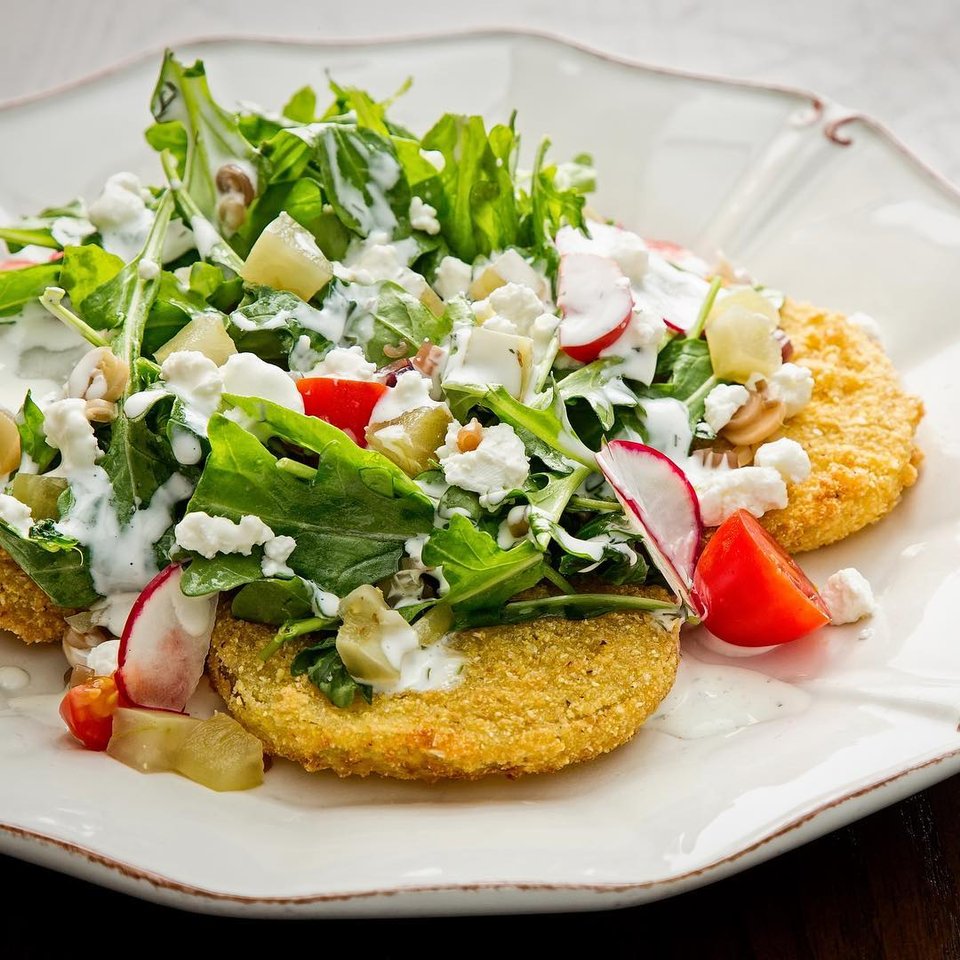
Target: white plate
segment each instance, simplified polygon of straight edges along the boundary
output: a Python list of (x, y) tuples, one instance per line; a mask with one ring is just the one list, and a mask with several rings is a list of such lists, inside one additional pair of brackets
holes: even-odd
[[(181, 47), (182, 56), (205, 58), (217, 96), (253, 99), (273, 107), (306, 81), (322, 87), (328, 68), (338, 80), (390, 93), (410, 73), (417, 83), (396, 107), (400, 119), (421, 130), (444, 108), (503, 117), (516, 106), (527, 148), (549, 132), (559, 158), (586, 149), (596, 157), (602, 187), (595, 203), (645, 234), (684, 241), (705, 255), (718, 248), (768, 282), (822, 305), (876, 315), (908, 387), (923, 395), (928, 410), (920, 435), (927, 457), (921, 480), (890, 519), (804, 561), (815, 580), (844, 565), (858, 565), (873, 582), (882, 608), (866, 631), (850, 626), (745, 666), (777, 673), (807, 690), (812, 700), (804, 713), (701, 740), (681, 740), (649, 730), (608, 757), (557, 775), (432, 786), (311, 775), (278, 763), (260, 790), (221, 796), (170, 775), (145, 776), (70, 745), (55, 714), (63, 662), (55, 650), (29, 650), (3, 640), (0, 665), (19, 664), (32, 675), (27, 697), (0, 711), (0, 850), (150, 899), (211, 912), (280, 915), (384, 915), (604, 908), (656, 899), (714, 880), (822, 834), (960, 770), (960, 648), (955, 635), (956, 596), (960, 593), (960, 509), (954, 487), (958, 464), (956, 303), (960, 302), (960, 198), (876, 125), (806, 94), (666, 73), (612, 60), (541, 36), (486, 35), (347, 46), (269, 42), (202, 42)], [(157, 162), (141, 140), (158, 58), (148, 58), (65, 91), (0, 112), (0, 206), (23, 213), (79, 193), (95, 194), (107, 173), (130, 167), (158, 181)]]

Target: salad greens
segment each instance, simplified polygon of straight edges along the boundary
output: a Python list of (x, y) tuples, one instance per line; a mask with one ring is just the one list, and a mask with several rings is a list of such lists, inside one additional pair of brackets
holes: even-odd
[[(689, 335), (667, 332), (659, 316), (647, 317), (655, 338), (580, 362), (558, 353), (558, 234), (590, 239), (584, 198), (595, 186), (590, 156), (553, 164), (543, 141), (524, 170), (515, 118), (490, 125), (481, 117), (446, 113), (420, 137), (388, 116), (406, 87), (386, 101), (331, 81), (332, 101), (326, 109), (310, 86), (295, 91), (278, 114), (247, 106), (238, 112), (214, 100), (202, 63), (184, 64), (167, 52), (152, 99), (147, 143), (157, 151), (167, 183), (123, 199), (136, 213), (140, 253), (126, 261), (107, 248), (118, 217), (74, 203), (0, 229), (7, 246), (63, 251), (61, 259), (0, 271), (0, 322), (9, 323), (38, 299), (94, 345), (106, 345), (130, 374), (122, 391), (106, 396), (93, 371), (65, 400), (27, 395), (17, 419), (24, 471), (66, 479), (57, 517), (20, 524), (0, 509), (0, 544), (57, 604), (83, 608), (110, 590), (90, 572), (103, 545), (92, 530), (74, 532), (94, 478), (106, 477), (98, 508), (110, 507), (120, 536), (142, 527), (145, 572), (184, 562), (181, 590), (192, 597), (232, 590), (232, 615), (280, 628), (264, 657), (288, 643), (299, 647), (291, 665), (339, 707), (372, 696), (375, 685), (349, 673), (337, 645), (338, 601), (364, 585), (376, 585), (386, 604), (424, 637), (428, 623), (472, 627), (554, 616), (581, 619), (620, 609), (680, 614), (678, 605), (601, 587), (662, 582), (597, 468), (595, 453), (610, 438), (646, 436), (645, 404), (666, 399), (683, 404), (695, 428), (716, 380), (701, 326), (718, 290), (703, 281), (705, 303)], [(82, 468), (59, 427), (71, 398), (106, 405), (76, 439), (97, 448)], [(317, 410), (308, 385), (326, 377), (341, 391), (329, 410)], [(244, 274), (255, 257), (274, 266), (277, 283), (249, 283)], [(655, 375), (646, 383), (628, 362), (645, 349)], [(199, 331), (212, 325), (222, 334), (215, 363)], [(191, 517), (209, 540), (184, 541), (178, 524)], [(294, 241), (269, 240), (265, 229), (285, 219)], [(250, 542), (228, 542), (252, 518), (259, 533)], [(160, 504), (171, 484), (183, 486), (185, 496)], [(309, 266), (310, 288), (288, 278)], [(462, 373), (445, 382), (453, 353)], [(161, 350), (176, 336), (191, 346)]]

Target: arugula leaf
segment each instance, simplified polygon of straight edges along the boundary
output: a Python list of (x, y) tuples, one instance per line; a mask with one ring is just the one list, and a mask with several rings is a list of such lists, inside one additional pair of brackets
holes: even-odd
[(561, 379), (557, 386), (558, 392), (565, 404), (579, 398), (584, 399), (595, 412), (604, 430), (608, 431), (613, 427), (615, 419), (615, 406), (635, 407), (639, 402), (637, 396), (611, 368), (619, 362), (616, 358), (597, 360), (582, 367)]
[(451, 518), (448, 528), (433, 531), (422, 550), (423, 563), (428, 567), (440, 567), (450, 588), (443, 598), (457, 612), (485, 607), (495, 607), (539, 582), (545, 576), (543, 555), (533, 543), (525, 541), (507, 550), (501, 549), (491, 535), (476, 528), (470, 519), (457, 513)]
[(336, 706), (341, 708), (350, 706), (358, 692), (368, 703), (372, 702), (372, 690), (370, 686), (358, 683), (347, 671), (337, 651), (334, 638), (328, 638), (313, 646), (308, 647), (298, 652), (291, 665), (292, 676), (306, 675), (308, 680), (315, 686)]
[(573, 620), (587, 619), (613, 612), (652, 612), (669, 615), (680, 616), (681, 608), (676, 604), (647, 597), (612, 593), (598, 593), (554, 596), (511, 602), (499, 609), (485, 608), (459, 612), (454, 626), (459, 629), (524, 622), (547, 617), (558, 617)]
[(572, 468), (571, 459), (587, 466), (595, 467), (595, 454), (579, 440), (570, 425), (563, 400), (556, 389), (552, 388), (535, 399), (537, 406), (527, 405), (516, 399), (501, 386), (487, 390), (478, 400), (479, 404), (497, 415), (500, 420), (511, 425), (523, 441), (528, 453), (539, 458), (552, 468), (567, 473)]
[(389, 346), (399, 350), (400, 345), (407, 345), (406, 356), (413, 356), (426, 339), (438, 344), (450, 331), (453, 322), (446, 312), (441, 317), (437, 317), (415, 298), (396, 284), (389, 282), (382, 285), (376, 307), (372, 313), (373, 325), (372, 335), (368, 335), (361, 339), (367, 359), (381, 367), (395, 361), (398, 353), (387, 354), (384, 348)]
[(280, 626), (290, 620), (300, 620), (313, 615), (312, 592), (301, 577), (288, 579), (264, 579), (249, 583), (237, 592), (231, 604), (231, 614), (238, 619)]
[(302, 87), (293, 94), (282, 109), (282, 116), (301, 124), (308, 124), (314, 122), (316, 111), (317, 95), (313, 88), (308, 85)]
[(300, 479), (277, 467), (277, 460), (256, 437), (223, 415), (214, 415), (209, 424), (210, 455), (187, 511), (201, 510), (236, 520), (249, 513), (258, 516), (278, 534), (293, 536), (299, 544), (288, 562), (297, 573), (342, 596), (361, 584), (375, 582), (397, 571), (405, 540), (433, 529), (433, 504), (410, 479), (380, 454), (357, 447), (343, 432), (319, 420), (300, 415), (270, 402), (227, 395), (226, 403), (242, 411), (256, 426), (257, 434), (274, 436), (319, 455), (318, 469), (312, 480)]
[[(263, 359), (279, 362), (285, 360), (302, 335), (309, 336), (312, 349), (323, 353), (332, 343), (314, 328), (322, 321), (322, 313), (290, 292), (274, 290), (268, 287), (252, 288), (247, 301), (229, 316), (229, 331), (241, 352), (253, 352)], [(348, 311), (347, 301), (337, 301), (338, 284), (334, 281), (326, 295), (325, 304), (329, 302), (331, 311)]]
[[(145, 325), (142, 347), (142, 353), (152, 355), (191, 320), (203, 315), (219, 314), (225, 325), (227, 318), (208, 304), (201, 294), (191, 289), (184, 290), (174, 274), (163, 270)], [(217, 267), (201, 262), (193, 266), (205, 266), (216, 272), (222, 282), (222, 274)]]
[(64, 607), (84, 608), (90, 606), (99, 596), (93, 586), (85, 554), (74, 541), (73, 548), (65, 548), (61, 538), (60, 545), (33, 539), (32, 534), (39, 524), (32, 529), (30, 538), (24, 538), (0, 522), (0, 545), (44, 592), (57, 604)]
[(83, 304), (84, 300), (97, 289), (114, 278), (124, 268), (124, 261), (94, 244), (80, 246), (66, 246), (62, 260), (59, 285), (65, 289), (80, 315), (84, 317)]
[(517, 244), (519, 230), (519, 219), (511, 174), (518, 141), (511, 126), (493, 126), (488, 137), (482, 117), (445, 114), (422, 139), (422, 149), (439, 151), (444, 156), (444, 165), (438, 176), (443, 194), (438, 199), (438, 213), (443, 235), (455, 255), (469, 263), (477, 258)]
[(687, 402), (690, 412), (691, 422), (696, 423), (702, 418), (705, 396), (715, 383), (708, 345), (704, 339), (677, 338), (670, 341), (658, 355), (657, 366), (653, 384), (642, 392), (647, 397), (670, 397)]
[(531, 177), (529, 224), (529, 244), (539, 257), (543, 257), (554, 270), (560, 261), (553, 239), (562, 226), (569, 225), (584, 231), (585, 223), (583, 212), (586, 188), (593, 189), (593, 184), (583, 179), (574, 180), (572, 185), (558, 184), (557, 166), (544, 166), (545, 156), (551, 142), (544, 138), (537, 152)]
[(28, 391), (25, 397), (23, 405), (17, 417), (17, 427), (20, 437), (22, 451), (36, 464), (37, 472), (43, 473), (54, 459), (59, 451), (47, 444), (44, 428), (44, 417), (43, 413), (32, 397), (32, 392)]
[(25, 304), (35, 302), (43, 293), (46, 288), (57, 284), (61, 268), (59, 263), (44, 263), (18, 269), (0, 271), (0, 318), (20, 312)]
[(331, 123), (323, 126), (317, 139), (315, 158), (325, 193), (344, 226), (361, 236), (367, 237), (375, 230), (404, 233), (409, 232), (407, 220), (411, 196), (409, 188), (390, 140), (370, 129)]
[(213, 593), (229, 591), (247, 585), (263, 578), (261, 566), (262, 552), (261, 548), (255, 548), (249, 556), (238, 554), (218, 554), (212, 558), (194, 557), (184, 572), (181, 579), (181, 591), (188, 596), (205, 596)]
[(157, 124), (147, 132), (148, 142), (158, 151), (170, 150), (176, 159), (180, 177), (202, 213), (209, 220), (216, 223), (218, 194), (215, 179), (221, 165), (239, 160), (256, 165), (258, 155), (241, 133), (235, 115), (225, 110), (215, 102), (209, 89), (204, 67), (200, 60), (189, 66), (178, 61), (172, 51), (167, 50), (151, 101), (151, 110)]
[(341, 260), (346, 252), (351, 235), (334, 213), (329, 210), (320, 180), (310, 176), (304, 176), (295, 180), (270, 183), (250, 207), (245, 222), (231, 240), (234, 247), (241, 256), (246, 256), (264, 229), (284, 210), (313, 235), (324, 254), (331, 260)]

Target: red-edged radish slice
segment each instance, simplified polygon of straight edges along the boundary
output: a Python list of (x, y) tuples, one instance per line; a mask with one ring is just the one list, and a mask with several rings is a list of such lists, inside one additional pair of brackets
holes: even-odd
[(670, 332), (677, 334), (686, 334), (686, 328), (680, 326), (666, 318), (662, 318), (665, 325)]
[(695, 491), (680, 468), (660, 451), (639, 442), (614, 439), (595, 455), (601, 471), (611, 485), (627, 516), (641, 534), (653, 562), (684, 603), (700, 616), (705, 612), (692, 587), (694, 571), (701, 547), (703, 530), (698, 500)]
[(181, 712), (196, 688), (203, 672), (215, 619), (218, 595), (197, 598), (184, 596), (180, 587), (183, 568), (175, 564), (166, 568), (147, 585), (136, 600), (124, 627), (119, 650), (119, 667), (114, 677), (120, 692), (132, 705)]
[(559, 330), (560, 347), (570, 357), (584, 363), (594, 361), (605, 348), (613, 344), (625, 331), (632, 315), (633, 299), (628, 279), (613, 259), (587, 253), (571, 253), (561, 257), (558, 278), (558, 305), (563, 315)]

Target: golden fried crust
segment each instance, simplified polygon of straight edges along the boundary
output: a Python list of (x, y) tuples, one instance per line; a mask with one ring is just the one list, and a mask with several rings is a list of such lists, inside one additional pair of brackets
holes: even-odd
[(794, 439), (806, 449), (813, 467), (808, 481), (788, 486), (788, 507), (768, 513), (760, 521), (790, 553), (806, 551), (838, 541), (885, 516), (897, 504), (904, 489), (914, 484), (921, 456), (913, 437), (924, 410), (920, 399), (903, 392), (894, 367), (880, 346), (843, 317), (788, 300), (782, 311), (782, 326), (796, 349), (791, 361), (810, 368), (815, 384), (811, 402), (786, 424), (779, 435)]
[(467, 657), (461, 683), (452, 690), (375, 697), (372, 706), (358, 700), (348, 710), (335, 707), (304, 678), (289, 674), (295, 644), (263, 664), (256, 654), (273, 636), (270, 628), (235, 620), (223, 607), (214, 632), (208, 668), (214, 684), (237, 720), (263, 740), (267, 752), (300, 762), (308, 770), (331, 769), (341, 776), (378, 774), (405, 779), (472, 779), (493, 773), (512, 775), (552, 771), (609, 751), (629, 740), (672, 687), (678, 664), (678, 621), (663, 627), (649, 615), (614, 613), (589, 621), (548, 620), (463, 632), (452, 641)]
[(64, 617), (76, 611), (59, 607), (29, 578), (8, 554), (0, 549), (0, 629), (8, 630), (20, 637), (25, 643), (57, 642), (62, 639), (65, 629)]

